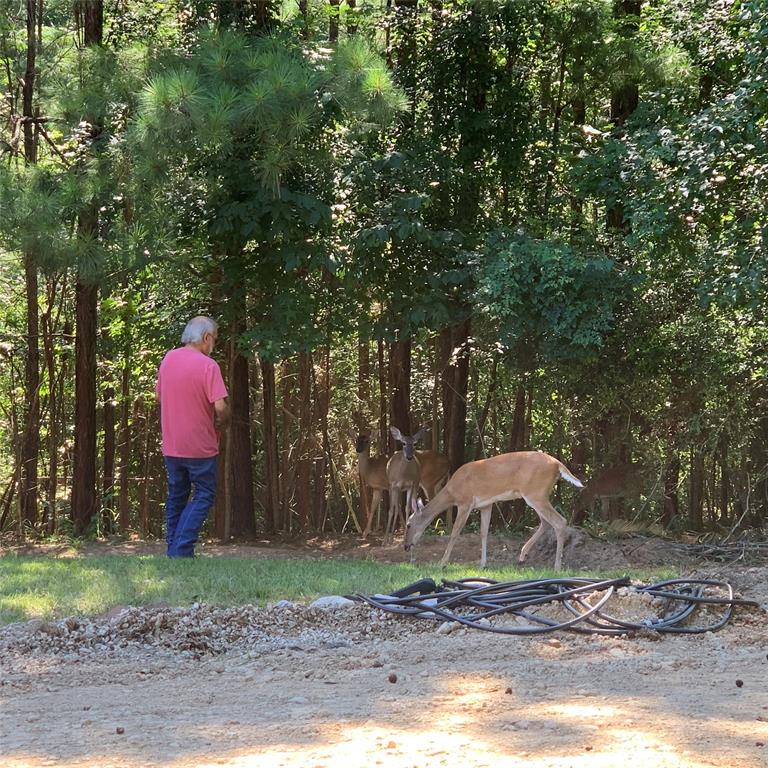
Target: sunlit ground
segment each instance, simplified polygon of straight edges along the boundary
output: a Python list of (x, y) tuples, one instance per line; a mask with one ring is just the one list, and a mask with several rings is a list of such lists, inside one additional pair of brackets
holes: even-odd
[[(317, 701), (318, 683), (309, 686), (305, 708), (280, 699), (280, 688), (249, 690), (250, 705), (234, 707), (235, 701), (224, 702), (212, 713), (202, 702), (202, 694), (189, 693), (175, 711), (169, 699), (134, 701), (144, 719), (156, 726), (142, 730), (137, 722), (118, 735), (112, 727), (115, 717), (81, 723), (82, 713), (60, 713), (58, 718), (75, 716), (70, 724), (61, 722), (77, 756), (68, 757), (65, 741), (56, 745), (48, 738), (27, 753), (15, 750), (1, 761), (5, 768), (49, 766), (114, 768), (127, 767), (203, 768), (226, 765), (235, 768), (354, 768), (367, 766), (431, 768), (444, 765), (459, 768), (523, 766), (530, 768), (705, 768), (764, 768), (768, 763), (768, 751), (755, 746), (761, 739), (768, 742), (768, 723), (751, 718), (742, 720), (724, 707), (717, 715), (673, 710), (690, 708), (689, 697), (677, 702), (627, 696), (588, 698), (559, 695), (550, 689), (545, 701), (527, 702), (524, 684), (512, 691), (502, 680), (486, 675), (453, 677), (445, 674), (429, 680), (429, 693), (419, 697), (418, 685), (382, 691), (366, 691), (369, 701), (351, 686), (325, 686), (326, 697)], [(199, 717), (187, 718), (197, 702)], [(221, 717), (223, 707), (233, 717), (228, 722)]]

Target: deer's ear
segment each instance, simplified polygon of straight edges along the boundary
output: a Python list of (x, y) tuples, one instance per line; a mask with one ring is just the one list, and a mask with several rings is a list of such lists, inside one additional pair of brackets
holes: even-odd
[(422, 428), (417, 431), (417, 432), (413, 437), (414, 442), (418, 442), (424, 438), (428, 431), (428, 429), (426, 428)]
[(402, 442), (403, 441), (403, 437), (400, 431), (397, 427), (391, 425), (390, 430), (390, 431), (393, 437), (397, 440)]

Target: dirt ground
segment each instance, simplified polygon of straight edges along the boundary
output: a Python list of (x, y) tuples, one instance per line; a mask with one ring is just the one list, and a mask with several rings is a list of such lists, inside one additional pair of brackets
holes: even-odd
[[(730, 581), (739, 596), (758, 601), (762, 608), (739, 609), (724, 630), (700, 635), (586, 636), (563, 632), (531, 637), (510, 637), (469, 629), (447, 630), (436, 621), (398, 618), (363, 605), (327, 610), (295, 605), (236, 609), (145, 607), (89, 619), (20, 623), (0, 629), (0, 750), (2, 767), (73, 766), (104, 768), (236, 766), (324, 768), (389, 767), (604, 768), (633, 764), (641, 768), (762, 768), (768, 765), (768, 564), (695, 562), (668, 542), (638, 537), (610, 543), (574, 535), (566, 551), (565, 570), (670, 565), (686, 576)], [(201, 547), (204, 556), (405, 558), (402, 549), (352, 539)], [(76, 553), (63, 547), (44, 549), (48, 555), (79, 556), (108, 552), (118, 555), (163, 552), (158, 543), (89, 544)], [(520, 542), (495, 537), (489, 551), (491, 565), (514, 561)], [(479, 552), (478, 536), (464, 533), (456, 552), (458, 561), (475, 562)], [(431, 540), (418, 550), (419, 562), (433, 562), (441, 556), (445, 541)], [(552, 556), (545, 546), (532, 555), (543, 563)]]

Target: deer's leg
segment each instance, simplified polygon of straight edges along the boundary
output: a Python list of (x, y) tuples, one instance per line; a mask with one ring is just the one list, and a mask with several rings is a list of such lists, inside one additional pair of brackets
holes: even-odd
[(522, 563), (526, 560), (528, 553), (532, 547), (541, 536), (546, 528), (546, 523), (540, 519), (540, 523), (537, 529), (527, 541), (523, 544), (517, 562)]
[(488, 505), (480, 509), (481, 523), (480, 529), (481, 537), (481, 554), (480, 567), (485, 569), (487, 560), (487, 541), (491, 519), (492, 505)]
[(448, 545), (439, 565), (445, 565), (449, 560), (454, 545), (460, 533), (467, 521), (470, 512), (472, 508), (470, 505), (458, 506), (456, 519), (453, 526)]
[[(557, 512), (551, 504), (548, 498), (538, 499), (531, 499), (524, 497), (526, 502), (536, 511), (540, 518), (541, 522), (540, 528), (526, 544), (523, 549), (529, 548), (533, 541), (540, 536), (543, 528), (546, 524), (551, 525), (555, 532), (556, 538), (556, 545), (555, 570), (560, 570), (562, 563), (562, 555), (567, 527), (567, 523), (564, 517)], [(523, 556), (523, 552), (521, 550), (521, 560)]]
[(398, 487), (390, 491), (391, 503), (389, 521), (389, 527), (388, 544), (392, 544), (394, 539), (394, 534), (398, 520), (402, 518), (403, 493), (402, 489)]
[(418, 492), (418, 488), (409, 487), (406, 491), (406, 495), (405, 506), (400, 508), (400, 514), (399, 518), (403, 532), (405, 530), (407, 518), (411, 513), (412, 509), (415, 504), (415, 499), (414, 494)]
[(380, 507), (384, 492), (382, 489), (374, 489), (373, 492), (371, 506), (371, 519), (374, 520), (374, 524), (378, 530), (381, 524)]
[(387, 522), (383, 542), (385, 545), (391, 543), (393, 534), (394, 522), (398, 513), (397, 508), (399, 504), (399, 498), (400, 496), (399, 489), (391, 488), (389, 493), (390, 499)]
[(420, 508), (419, 505), (420, 502), (419, 497), (419, 485), (412, 487), (412, 490), (410, 500), (410, 512), (407, 508), (406, 513), (406, 522), (410, 514), (414, 514), (418, 512)]
[(373, 489), (372, 500), (369, 509), (369, 514), (365, 529), (362, 538), (365, 539), (370, 534), (374, 519), (378, 512), (378, 508), (381, 498), (383, 492), (379, 489)]

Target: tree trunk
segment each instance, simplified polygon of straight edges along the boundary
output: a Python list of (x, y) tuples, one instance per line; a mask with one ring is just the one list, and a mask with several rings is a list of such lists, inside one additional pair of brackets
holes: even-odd
[(328, 414), (330, 402), (331, 358), (329, 346), (323, 346), (319, 351), (319, 374), (313, 366), (313, 387), (314, 391), (315, 415), (313, 419), (315, 434), (320, 431), (322, 438), (322, 447), (316, 442), (313, 460), (312, 477), (313, 499), (312, 504), (313, 524), (316, 530), (322, 532), (327, 513), (327, 480), (328, 460), (326, 456), (330, 456), (330, 446), (328, 436)]
[(391, 452), (390, 445), (390, 438), (388, 422), (388, 374), (386, 365), (384, 343), (380, 338), (377, 342), (378, 385), (379, 393), (379, 436), (381, 449), (383, 453)]
[[(523, 381), (517, 386), (509, 442), (509, 451), (512, 452), (525, 450), (528, 446), (528, 437), (529, 433), (528, 424), (528, 394)], [(523, 499), (518, 499), (511, 502), (507, 509), (511, 509), (513, 526), (518, 524), (525, 518), (527, 506)]]
[[(38, 515), (38, 477), (40, 418), (40, 365), (39, 342), (38, 279), (37, 260), (32, 245), (24, 248), (25, 290), (26, 294), (27, 350), (25, 369), (25, 418), (21, 454), (21, 486), (20, 495), (22, 516), (26, 524), (32, 527), (36, 526)], [(37, 0), (27, 0), (27, 36), (26, 67), (23, 84), (24, 148), (25, 162), (31, 165), (37, 162), (37, 137), (34, 122), (34, 103), (37, 43), (35, 33)]]
[(432, 349), (432, 361), (433, 384), (431, 396), (431, 449), (439, 453), (440, 447), (441, 426), (440, 419), (441, 387), (441, 380), (440, 337), (438, 335), (433, 338)]
[(484, 438), (486, 425), (492, 402), (494, 397), (498, 382), (498, 367), (499, 357), (494, 357), (490, 374), (490, 378), (488, 387), (482, 410), (479, 416), (477, 426), (478, 431), (477, 442), (475, 453), (475, 458), (478, 459), (485, 456), (485, 447)]
[(698, 449), (694, 447), (691, 458), (691, 465), (689, 495), (689, 522), (691, 526), (695, 531), (703, 531), (704, 482), (705, 477), (704, 468), (704, 457), (702, 452)]
[(260, 357), (263, 392), (263, 412), (265, 455), (265, 526), (268, 532), (277, 531), (280, 513), (279, 462), (276, 416), (276, 394), (275, 371), (274, 364)]
[[(44, 520), (46, 533), (51, 534), (55, 531), (57, 512), (59, 441), (64, 428), (61, 423), (63, 412), (63, 387), (66, 374), (67, 360), (62, 355), (58, 372), (56, 368), (56, 356), (54, 334), (59, 327), (66, 290), (66, 282), (62, 281), (60, 294), (57, 298), (58, 282), (56, 278), (48, 280), (46, 289), (47, 297), (46, 310), (41, 317), (42, 343), (44, 352), (45, 368), (49, 387), (48, 404), (48, 424), (47, 447), (49, 465), (45, 505), (46, 515)], [(66, 336), (67, 322), (62, 329)], [(52, 315), (56, 307), (56, 318)]]
[(76, 287), (76, 308), (75, 427), (71, 506), (75, 535), (83, 535), (89, 527), (97, 508), (96, 483), (96, 346), (97, 324), (97, 287), (78, 281)]
[(284, 533), (290, 533), (292, 526), (291, 509), (295, 494), (296, 475), (295, 468), (295, 452), (292, 444), (293, 426), (296, 420), (295, 411), (296, 407), (295, 388), (294, 384), (295, 376), (291, 360), (284, 360), (281, 365), (281, 372), (280, 381), (282, 401), (282, 423), (281, 470), (281, 525), (280, 530)]
[(37, 160), (37, 144), (36, 127), (34, 121), (34, 99), (36, 75), (36, 64), (37, 44), (35, 30), (37, 6), (38, 0), (26, 0), (26, 27), (27, 37), (26, 64), (22, 90), (24, 126), (24, 151), (26, 164), (34, 164)]
[[(255, 536), (256, 531), (253, 492), (253, 462), (251, 452), (251, 428), (249, 370), (248, 359), (238, 352), (234, 357), (234, 361), (230, 384), (231, 420), (230, 426), (232, 454), (230, 458), (231, 483), (232, 493), (231, 504), (231, 535), (238, 538)], [(238, 331), (242, 331), (243, 327), (238, 327)]]
[(311, 33), (308, 12), (308, 0), (298, 0), (298, 6), (300, 15), (302, 19), (301, 37), (305, 40), (309, 39)]
[(131, 445), (131, 434), (130, 415), (131, 411), (130, 394), (130, 359), (126, 357), (122, 373), (121, 388), (121, 416), (119, 445), (118, 449), (120, 462), (119, 479), (119, 487), (118, 516), (120, 532), (126, 534), (130, 526), (129, 500), (130, 480)]
[(446, 447), (452, 473), (465, 463), (467, 396), (469, 368), (469, 354), (468, 343), (471, 321), (467, 319), (452, 329), (451, 343), (456, 359), (450, 386), (452, 396), (450, 429)]
[(142, 471), (139, 515), (140, 525), (140, 530), (142, 539), (146, 539), (150, 532), (150, 496), (149, 492), (150, 484), (149, 470), (151, 453), (150, 448), (151, 443), (150, 436), (151, 423), (150, 422), (150, 410), (145, 403), (141, 402), (141, 413), (143, 417), (144, 433), (142, 463)]
[(329, 4), (329, 31), (328, 36), (329, 42), (334, 43), (338, 42), (339, 30), (339, 18), (340, 0), (328, 0)]
[[(370, 391), (370, 346), (367, 340), (361, 336), (358, 341), (358, 367), (357, 390), (358, 408), (353, 411), (352, 417), (359, 434), (367, 434), (370, 429), (369, 419), (371, 414)], [(358, 491), (361, 508), (361, 520), (367, 520), (370, 513), (370, 500), (366, 487), (358, 472)]]
[(524, 450), (526, 443), (525, 439), (526, 433), (526, 390), (524, 384), (520, 383), (517, 388), (511, 428), (510, 433), (509, 449), (511, 452)]
[(438, 340), (438, 361), (437, 366), (440, 371), (441, 396), (443, 416), (443, 443), (444, 449), (447, 453), (451, 432), (452, 410), (453, 403), (454, 367), (452, 363), (453, 348), (452, 343), (452, 327), (441, 329)]
[(359, 22), (358, 21), (358, 15), (356, 11), (356, 0), (347, 0), (347, 4), (348, 10), (346, 18), (347, 18), (347, 35), (354, 35), (357, 31)]
[(350, 414), (354, 417), (357, 416), (357, 421), (356, 426), (362, 430), (367, 428), (371, 412), (370, 391), (371, 362), (370, 353), (370, 348), (368, 340), (360, 337), (358, 341), (358, 368), (357, 385), (358, 413)]
[(114, 400), (115, 392), (113, 386), (109, 386), (104, 389), (103, 412), (104, 444), (102, 510), (102, 531), (106, 534), (112, 534), (115, 495), (114, 490), (116, 443), (116, 420)]
[[(76, 312), (75, 421), (75, 439), (71, 505), (75, 534), (80, 535), (85, 533), (96, 511), (96, 359), (98, 290), (95, 284), (87, 283), (78, 275), (75, 296)], [(74, 10), (83, 28), (83, 40), (85, 45), (101, 45), (103, 28), (103, 0), (77, 0)], [(93, 200), (78, 218), (78, 237), (84, 240), (96, 240), (98, 236), (98, 203)], [(98, 132), (98, 116), (89, 115), (94, 135)]]
[(389, 377), (391, 397), (390, 415), (392, 425), (397, 427), (403, 434), (410, 435), (412, 427), (410, 409), (411, 344), (411, 340), (409, 338), (390, 343), (389, 348)]
[(296, 453), (296, 499), (297, 527), (300, 532), (304, 533), (308, 530), (308, 526), (311, 515), (311, 456), (314, 439), (312, 419), (311, 388), (311, 374), (312, 360), (310, 352), (300, 352), (298, 358), (298, 431)]
[(14, 467), (8, 486), (4, 492), (0, 506), (0, 532), (4, 531), (6, 522), (13, 504), (17, 483), (18, 472), (16, 467)]
[(48, 451), (48, 478), (45, 508), (44, 530), (49, 535), (54, 533), (56, 527), (57, 511), (58, 473), (59, 415), (61, 409), (60, 388), (58, 378), (50, 377), (53, 383), (51, 387), (49, 404)]
[(723, 436), (720, 444), (719, 457), (718, 455), (720, 470), (719, 501), (719, 524), (725, 526), (730, 525), (730, 474), (728, 460), (728, 441), (727, 436)]
[(679, 482), (680, 462), (678, 453), (671, 447), (666, 459), (664, 471), (664, 496), (662, 514), (662, 524), (665, 529), (668, 529), (679, 514), (678, 486)]
[(26, 524), (32, 527), (36, 526), (38, 515), (38, 477), (40, 418), (40, 372), (38, 294), (38, 280), (36, 260), (31, 252), (27, 252), (24, 259), (26, 296), (27, 302), (27, 334), (28, 344), (25, 368), (25, 419), (21, 453), (21, 501), (22, 515)]

